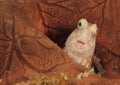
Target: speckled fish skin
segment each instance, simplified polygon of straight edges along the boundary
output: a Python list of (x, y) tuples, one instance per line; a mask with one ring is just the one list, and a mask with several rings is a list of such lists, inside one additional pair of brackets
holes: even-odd
[(81, 26), (79, 28), (79, 26), (71, 33), (67, 39), (67, 41), (66, 41), (64, 50), (68, 53), (68, 55), (72, 58), (78, 63), (86, 67), (86, 69), (88, 65), (91, 64), (91, 59), (94, 53), (96, 38), (97, 32), (97, 28), (96, 24), (87, 23), (89, 22), (85, 19), (81, 19), (77, 22), (81, 22)]

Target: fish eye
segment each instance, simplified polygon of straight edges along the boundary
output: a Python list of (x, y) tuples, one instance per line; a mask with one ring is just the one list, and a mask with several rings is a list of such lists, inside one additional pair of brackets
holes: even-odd
[(78, 22), (78, 27), (81, 27), (82, 23), (81, 25), (81, 22)]

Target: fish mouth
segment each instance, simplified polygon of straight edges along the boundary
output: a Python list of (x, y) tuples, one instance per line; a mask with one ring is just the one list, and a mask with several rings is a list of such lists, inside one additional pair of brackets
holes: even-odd
[(83, 45), (85, 44), (83, 41), (79, 40), (77, 40), (77, 43), (79, 43)]

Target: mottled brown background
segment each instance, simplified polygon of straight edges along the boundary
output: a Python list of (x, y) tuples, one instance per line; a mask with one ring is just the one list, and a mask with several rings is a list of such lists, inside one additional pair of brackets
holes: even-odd
[[(52, 71), (63, 71), (68, 72), (69, 76), (73, 76), (78, 73), (80, 70), (78, 65), (72, 63), (71, 59), (60, 49), (64, 47), (64, 43), (69, 34), (76, 28), (76, 24), (79, 19), (85, 17), (90, 23), (96, 23), (99, 29), (97, 38), (96, 47), (95, 53), (97, 57), (101, 58), (101, 62), (106, 71), (106, 73), (100, 78), (92, 76), (86, 79), (81, 80), (73, 79), (73, 81), (77, 84), (81, 83), (82, 85), (86, 84), (91, 85), (119, 85), (120, 81), (120, 25), (120, 0), (33, 0), (1, 0), (0, 3), (0, 77), (5, 80), (4, 84), (9, 84), (8, 83), (12, 82), (16, 82), (18, 80), (23, 80), (27, 77), (32, 75), (44, 73), (49, 73)], [(6, 70), (10, 71), (10, 73), (5, 71)], [(58, 43), (58, 46), (55, 44), (54, 43)], [(10, 81), (8, 82), (6, 83), (6, 81)]]

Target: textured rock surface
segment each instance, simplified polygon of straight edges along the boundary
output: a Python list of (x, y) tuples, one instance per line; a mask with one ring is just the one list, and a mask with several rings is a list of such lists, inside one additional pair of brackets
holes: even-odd
[(48, 73), (52, 71), (52, 69), (53, 69), (70, 61), (69, 57), (67, 57), (65, 53), (49, 39), (41, 32), (35, 27), (25, 14), (25, 12), (20, 10), (13, 2), (13, 4), (8, 1), (9, 2), (2, 1), (0, 5), (1, 5), (0, 10), (0, 33), (0, 77), (4, 77), (2, 78), (8, 81), (12, 80), (14, 81), (22, 79), (31, 75), (43, 73)]
[[(86, 17), (89, 22), (96, 22), (98, 26), (99, 30), (98, 34), (97, 39), (96, 56), (97, 55), (102, 58), (104, 65), (104, 66), (110, 68), (108, 69), (119, 71), (119, 63), (116, 63), (119, 61), (120, 53), (120, 48), (119, 44), (120, 39), (119, 34), (120, 36), (120, 23), (119, 25), (120, 15), (119, 17), (120, 12), (119, 8), (120, 2), (116, 0), (115, 1), (109, 0), (98, 0), (100, 1), (94, 0), (89, 0), (85, 1), (79, 0), (73, 1), (75, 0), (62, 0), (58, 1), (54, 0), (40, 0), (39, 2), (39, 6), (41, 9), (40, 13), (41, 13), (43, 20), (44, 21), (42, 21), (45, 28), (47, 28), (46, 34), (52, 39), (54, 40), (52, 41), (58, 42), (59, 45), (63, 44), (62, 41), (66, 41), (65, 40), (68, 35), (76, 26), (77, 21), (82, 17)], [(116, 68), (112, 65), (117, 65)]]
[[(51, 72), (50, 70), (53, 70), (57, 72), (63, 71), (64, 72), (68, 72), (69, 76), (72, 78), (73, 84), (92, 85), (119, 85), (120, 81), (120, 63), (119, 65), (120, 57), (120, 23), (119, 25), (120, 17), (120, 1), (118, 0), (84, 0), (86, 1), (80, 0), (25, 0), (1, 0), (0, 3), (0, 75), (5, 81), (14, 82), (18, 80), (24, 80), (26, 77), (37, 74)], [(107, 72), (100, 78), (93, 75), (87, 78), (82, 80), (78, 80), (72, 77), (81, 71), (78, 66), (79, 65), (67, 63), (71, 61), (64, 52), (49, 39), (42, 33), (45, 32), (53, 41), (57, 43), (62, 47), (64, 46), (64, 43), (67, 37), (76, 27), (77, 21), (82, 17), (86, 17), (89, 22), (95, 22), (98, 24), (99, 32), (97, 39), (97, 44), (95, 52), (97, 56), (102, 59), (102, 63)], [(3, 82), (6, 84), (9, 82)]]

